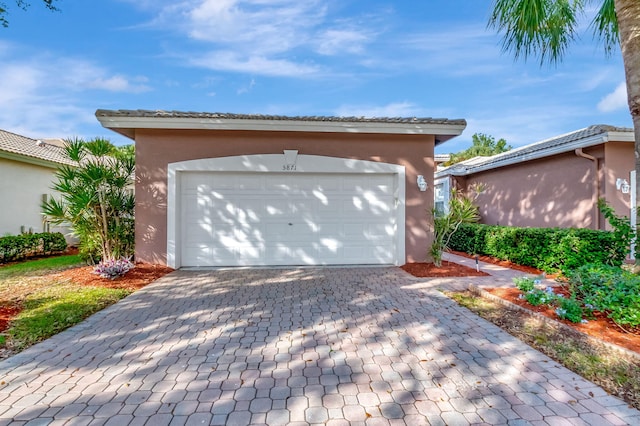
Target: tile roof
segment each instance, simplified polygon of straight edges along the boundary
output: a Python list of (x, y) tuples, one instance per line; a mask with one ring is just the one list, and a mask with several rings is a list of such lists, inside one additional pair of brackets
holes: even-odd
[(95, 114), (98, 117), (134, 117), (157, 118), (185, 118), (208, 119), (268, 120), (273, 121), (298, 121), (321, 122), (343, 122), (376, 123), (421, 124), (439, 124), (466, 125), (466, 120), (462, 119), (430, 118), (404, 117), (347, 117), (325, 116), (292, 116), (249, 114), (220, 113), (198, 112), (190, 112), (155, 110), (108, 110), (98, 109)]
[(439, 175), (448, 174), (452, 172), (456, 174), (470, 174), (480, 169), (485, 170), (501, 166), (531, 159), (532, 157), (539, 158), (553, 153), (562, 152), (566, 145), (566, 151), (575, 149), (575, 144), (584, 139), (586, 147), (586, 142), (596, 136), (605, 135), (610, 132), (623, 133), (630, 133), (632, 137), (634, 131), (632, 128), (609, 126), (611, 125), (592, 125), (592, 126), (520, 147), (506, 152), (487, 157), (476, 157), (470, 160), (455, 164), (438, 172)]
[(0, 151), (4, 151), (10, 153), (59, 164), (65, 164), (74, 165), (64, 155), (64, 148), (58, 144), (46, 143), (38, 144), (38, 140), (33, 139), (6, 131), (0, 129)]

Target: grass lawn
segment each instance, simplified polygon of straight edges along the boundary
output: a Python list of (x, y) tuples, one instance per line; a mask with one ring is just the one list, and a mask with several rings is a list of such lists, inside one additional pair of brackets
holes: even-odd
[(3, 356), (8, 356), (49, 337), (81, 321), (96, 312), (114, 303), (130, 294), (132, 290), (128, 289), (81, 285), (63, 277), (57, 273), (64, 270), (84, 266), (78, 255), (64, 255), (54, 257), (31, 260), (0, 267), (0, 307), (17, 307), (22, 309), (17, 315), (10, 318), (7, 329), (0, 334), (0, 344)]
[(62, 331), (67, 328), (76, 324), (94, 313), (99, 311), (125, 297), (132, 292), (128, 290), (93, 287), (85, 287), (72, 285), (51, 283), (41, 290), (27, 296), (22, 304), (23, 310), (13, 319), (7, 332), (8, 337), (13, 349), (19, 351)]
[(25, 261), (19, 263), (15, 263), (0, 267), (0, 280), (7, 278), (18, 276), (38, 275), (47, 274), (72, 267), (83, 265), (79, 255), (64, 255), (62, 256), (58, 256)]

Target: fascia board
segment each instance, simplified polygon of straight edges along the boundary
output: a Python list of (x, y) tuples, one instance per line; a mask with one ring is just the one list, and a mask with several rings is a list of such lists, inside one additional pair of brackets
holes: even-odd
[(23, 163), (26, 163), (43, 167), (56, 169), (63, 165), (60, 163), (50, 161), (33, 157), (31, 157), (6, 151), (0, 151), (0, 158), (6, 159)]
[(521, 155), (503, 160), (499, 160), (469, 168), (462, 173), (449, 173), (454, 175), (465, 176), (501, 167), (507, 166), (551, 156), (572, 151), (579, 148), (583, 148), (602, 144), (608, 141), (606, 134), (599, 134), (558, 146), (529, 153), (524, 153)]
[(608, 141), (627, 142), (635, 142), (634, 132), (607, 132), (606, 136)]
[(428, 123), (402, 123), (323, 121), (271, 120), (194, 118), (132, 117), (97, 117), (102, 126), (131, 137), (134, 133), (125, 130), (130, 129), (164, 129), (197, 130), (236, 130), (259, 131), (286, 131), (340, 133), (362, 133), (436, 135), (459, 136), (467, 126), (462, 124)]

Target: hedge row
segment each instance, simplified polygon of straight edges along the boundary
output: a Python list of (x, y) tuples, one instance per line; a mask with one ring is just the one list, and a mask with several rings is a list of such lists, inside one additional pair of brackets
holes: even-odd
[(4, 263), (29, 257), (44, 255), (48, 255), (61, 252), (67, 248), (67, 244), (63, 234), (59, 233), (47, 233), (25, 234), (14, 236), (10, 236), (0, 237), (0, 263)]
[(458, 230), (452, 235), (448, 247), (453, 250), (474, 254), (487, 255), (519, 264), (534, 267), (549, 272), (561, 271), (565, 273), (588, 263), (598, 263), (618, 266), (623, 262), (628, 252), (628, 248), (610, 232), (586, 229), (532, 228), (507, 227), (478, 224), (462, 224)]

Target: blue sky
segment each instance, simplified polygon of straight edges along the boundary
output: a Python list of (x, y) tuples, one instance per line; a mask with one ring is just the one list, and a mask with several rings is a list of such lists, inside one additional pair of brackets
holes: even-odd
[[(58, 0), (59, 12), (51, 13), (35, 0), (26, 12), (12, 6), (7, 29), (0, 28), (0, 128), (34, 138), (105, 136), (118, 145), (132, 142), (100, 126), (94, 115), (96, 109), (146, 109), (288, 115), (466, 118), (468, 126), (463, 135), (442, 145), (436, 152), (456, 152), (469, 146), (472, 134), (479, 132), (505, 139), (515, 147), (595, 124), (632, 125), (626, 102), (623, 65), (618, 51), (609, 58), (587, 30), (559, 66), (541, 66), (536, 60), (515, 63), (511, 55), (502, 53), (499, 36), (486, 28), (491, 0), (432, 0), (428, 1), (288, 0)], [(588, 19), (581, 25), (588, 30)]]

